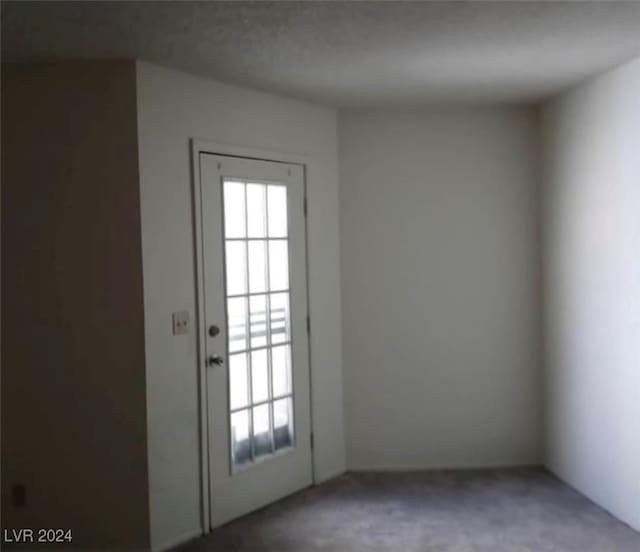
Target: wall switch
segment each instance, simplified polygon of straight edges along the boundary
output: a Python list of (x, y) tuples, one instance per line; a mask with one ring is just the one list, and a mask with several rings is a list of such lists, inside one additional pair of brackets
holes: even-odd
[(177, 311), (172, 314), (172, 321), (173, 335), (180, 335), (189, 333), (189, 311)]

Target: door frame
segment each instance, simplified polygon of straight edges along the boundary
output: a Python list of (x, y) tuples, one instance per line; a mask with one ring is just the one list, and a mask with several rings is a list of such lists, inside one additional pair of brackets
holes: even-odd
[[(210, 510), (211, 501), (209, 479), (209, 454), (208, 399), (206, 379), (205, 352), (205, 305), (204, 258), (202, 228), (202, 184), (199, 159), (201, 154), (209, 154), (279, 163), (302, 165), (305, 206), (307, 205), (307, 180), (309, 160), (306, 156), (213, 142), (192, 137), (190, 141), (191, 157), (192, 202), (195, 269), (195, 295), (196, 309), (195, 332), (196, 337), (199, 425), (200, 501), (202, 534), (211, 533)], [(309, 339), (308, 353), (309, 379), (309, 405), (310, 429), (312, 436), (314, 429), (313, 402), (313, 387), (311, 351), (311, 340)], [(310, 316), (308, 229), (307, 218), (305, 215), (305, 257), (307, 304), (307, 315)], [(312, 484), (316, 484), (315, 454), (312, 448), (311, 455), (311, 464)]]

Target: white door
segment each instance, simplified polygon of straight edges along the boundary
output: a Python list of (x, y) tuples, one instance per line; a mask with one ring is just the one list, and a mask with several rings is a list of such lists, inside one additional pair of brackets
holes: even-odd
[(210, 526), (214, 527), (312, 484), (310, 428), (309, 367), (307, 319), (305, 202), (303, 166), (298, 165), (201, 153), (200, 158), (205, 325), (202, 329), (205, 346), (209, 448)]

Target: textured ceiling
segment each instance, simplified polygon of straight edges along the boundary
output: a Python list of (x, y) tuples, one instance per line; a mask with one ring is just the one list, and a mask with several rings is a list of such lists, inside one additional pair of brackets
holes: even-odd
[(45, 60), (65, 58), (137, 58), (234, 83), (339, 106), (419, 104), (424, 102), (533, 101), (557, 92), (582, 79), (640, 55), (640, 2), (399, 2), (2, 2), (2, 60)]

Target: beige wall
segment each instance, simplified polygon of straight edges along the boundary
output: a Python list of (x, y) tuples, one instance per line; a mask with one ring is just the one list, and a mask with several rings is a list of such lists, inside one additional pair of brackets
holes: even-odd
[(356, 111), (341, 113), (339, 133), (343, 312), (343, 338), (347, 443), (347, 464), (350, 469), (470, 467), (540, 463), (541, 457), (541, 424), (539, 344), (539, 262), (537, 218), (537, 170), (535, 113), (529, 108), (440, 107), (401, 111)]
[(198, 366), (195, 329), (188, 335), (171, 337), (171, 312), (186, 309), (195, 320), (195, 269), (192, 208), (192, 180), (190, 168), (190, 138), (197, 138), (219, 143), (306, 156), (309, 164), (307, 171), (309, 271), (308, 276), (311, 327), (311, 365), (315, 472), (318, 482), (344, 471), (338, 217), (337, 135), (335, 110), (224, 84), (141, 62), (137, 66), (141, 204), (144, 275), (151, 528), (153, 549), (159, 549), (201, 533), (200, 515)]
[[(76, 545), (110, 549), (143, 548), (148, 545), (148, 490), (146, 456), (144, 336), (136, 119), (135, 64), (94, 62), (28, 66), (3, 66), (2, 83), (2, 528), (70, 528)], [(12, 486), (20, 483), (26, 486), (26, 506), (16, 510), (9, 499)]]
[(640, 530), (640, 59), (576, 87), (548, 104), (543, 111), (544, 179), (544, 252), (546, 375), (545, 412), (546, 462), (552, 471), (633, 527)]

